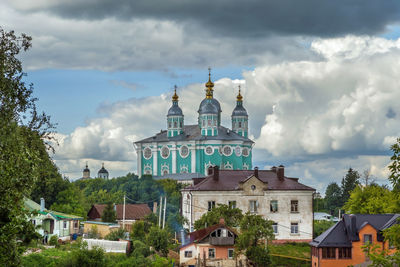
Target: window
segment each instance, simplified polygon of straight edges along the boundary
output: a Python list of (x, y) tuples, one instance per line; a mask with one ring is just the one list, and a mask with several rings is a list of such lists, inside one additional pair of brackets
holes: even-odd
[(238, 155), (238, 158), (241, 154), (241, 148), (238, 146), (235, 147), (235, 153), (237, 157)]
[(150, 148), (148, 147), (147, 146), (144, 150), (144, 158), (146, 159), (150, 159), (152, 155), (152, 152)]
[(240, 120), (238, 123), (239, 126), (237, 127), (241, 128), (242, 126), (242, 122)]
[(208, 258), (212, 258), (211, 259), (215, 258), (215, 248), (209, 248), (208, 253)]
[(250, 200), (249, 203), (250, 205), (250, 209), (249, 209), (251, 213), (257, 213), (258, 203), (258, 201), (254, 200)]
[(168, 128), (171, 128), (172, 125), (170, 120), (168, 123)]
[(74, 221), (74, 229), (78, 229), (79, 227), (79, 221)]
[(174, 124), (174, 128), (177, 128), (177, 122), (175, 120)]
[(253, 192), (256, 188), (256, 186), (255, 185), (251, 185), (251, 189)]
[(208, 211), (211, 211), (214, 207), (215, 209), (215, 201), (208, 201)]
[(273, 223), (272, 226), (274, 234), (278, 234), (278, 224), (277, 223)]
[(298, 200), (291, 200), (291, 212), (293, 213), (297, 213), (298, 211)]
[(328, 248), (322, 248), (322, 258), (325, 259), (332, 259), (336, 258), (336, 249), (331, 247), (326, 247)]
[(167, 158), (169, 157), (169, 148), (167, 146), (163, 146), (165, 147), (162, 147), (161, 152), (161, 156), (166, 159)]
[(270, 211), (274, 213), (277, 212), (278, 212), (278, 201), (276, 200), (271, 200), (270, 205)]
[(372, 235), (368, 234), (364, 234), (364, 244), (372, 243)]
[(228, 249), (228, 259), (233, 259), (234, 255), (234, 249), (230, 249), (232, 248)]
[(232, 150), (230, 146), (226, 146), (223, 148), (223, 152), (225, 156), (230, 156), (232, 154)]
[(299, 233), (298, 224), (299, 223), (291, 223), (291, 234), (297, 234)]
[(183, 145), (180, 149), (180, 156), (183, 158), (187, 157), (189, 153), (188, 147), (185, 145)]
[(351, 248), (338, 248), (338, 255), (339, 259), (351, 259)]
[(211, 146), (207, 146), (205, 150), (205, 153), (208, 155), (212, 155), (213, 153), (213, 148)]
[(63, 228), (66, 229), (67, 227), (67, 221), (63, 221)]
[(236, 208), (236, 201), (228, 201), (228, 204), (229, 208), (233, 208), (231, 209)]
[(185, 258), (191, 258), (192, 256), (192, 251), (185, 251)]
[(205, 125), (205, 120), (203, 118), (202, 122), (202, 126), (204, 129)]
[(246, 157), (249, 155), (249, 151), (248, 148), (243, 148), (242, 151), (242, 155)]
[(182, 121), (180, 121), (179, 126), (180, 124), (180, 128), (182, 128)]
[(212, 126), (212, 122), (209, 118), (208, 121), (208, 126)]

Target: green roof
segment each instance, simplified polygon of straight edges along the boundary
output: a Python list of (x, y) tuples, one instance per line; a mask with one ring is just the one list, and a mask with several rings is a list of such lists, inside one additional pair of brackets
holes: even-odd
[(40, 205), (32, 200), (28, 198), (25, 197), (24, 200), (25, 207), (29, 210), (32, 211), (36, 210), (37, 211), (41, 214), (45, 215), (49, 213), (54, 217), (57, 219), (62, 219), (79, 220), (83, 220), (83, 217), (74, 215), (67, 214), (55, 211), (53, 211), (45, 209), (44, 211), (40, 211)]
[(93, 221), (86, 221), (82, 223), (97, 224), (102, 225), (115, 226), (119, 226), (119, 224), (107, 222)]

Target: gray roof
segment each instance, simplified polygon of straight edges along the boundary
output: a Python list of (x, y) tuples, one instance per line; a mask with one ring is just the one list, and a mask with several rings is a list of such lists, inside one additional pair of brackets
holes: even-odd
[(217, 105), (214, 105), (216, 104), (212, 102), (212, 99), (206, 99), (206, 101), (200, 105), (199, 110), (199, 114), (218, 114), (219, 110)]
[(97, 172), (100, 173), (107, 173), (108, 175), (108, 171), (103, 167)]
[(158, 142), (181, 141), (191, 141), (212, 140), (218, 140), (237, 141), (241, 141), (253, 143), (253, 141), (248, 138), (241, 136), (227, 128), (223, 126), (218, 126), (218, 136), (202, 136), (201, 131), (198, 125), (195, 125), (184, 125), (183, 134), (177, 136), (171, 137), (167, 137), (167, 131), (163, 130), (155, 135), (136, 142), (134, 143), (143, 143)]
[(181, 109), (178, 105), (172, 105), (170, 109), (169, 108), (167, 116), (174, 116), (183, 115), (183, 113)]
[(232, 116), (248, 116), (246, 109), (241, 105), (237, 105), (233, 111), (232, 114)]
[(222, 111), (219, 101), (214, 98), (209, 99), (205, 98), (206, 99), (203, 99), (199, 106), (198, 112), (201, 113), (205, 113), (203, 112), (202, 112), (203, 106), (204, 106), (208, 103), (210, 103), (217, 108), (217, 112), (222, 112)]
[[(316, 247), (351, 247), (352, 241), (360, 241), (359, 232), (365, 225), (369, 224), (376, 229), (377, 233), (377, 237), (378, 241), (382, 241), (383, 239), (381, 232), (383, 230), (398, 222), (397, 219), (400, 215), (398, 214), (344, 214), (342, 220), (337, 223), (322, 234), (314, 239), (309, 244)], [(352, 229), (351, 222), (352, 217), (355, 219), (355, 229)]]

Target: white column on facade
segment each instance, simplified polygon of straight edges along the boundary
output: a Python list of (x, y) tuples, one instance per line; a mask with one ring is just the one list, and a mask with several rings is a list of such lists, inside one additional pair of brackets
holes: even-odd
[(173, 144), (171, 149), (172, 157), (172, 173), (177, 173), (176, 169), (177, 165), (177, 157), (176, 152), (177, 154), (177, 148), (176, 144), (177, 143)]
[(195, 146), (197, 146), (193, 143), (191, 147), (190, 146), (191, 156), (191, 173), (195, 173), (196, 171), (196, 151)]
[(153, 176), (157, 176), (158, 174), (158, 147), (157, 143), (153, 143), (152, 153), (153, 155)]
[(136, 148), (137, 154), (137, 173), (139, 177), (139, 179), (142, 175), (142, 148), (141, 144), (138, 144)]

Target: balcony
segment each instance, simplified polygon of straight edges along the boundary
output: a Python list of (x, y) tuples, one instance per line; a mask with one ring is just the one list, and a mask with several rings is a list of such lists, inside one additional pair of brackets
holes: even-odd
[(219, 246), (230, 245), (234, 245), (234, 237), (210, 237), (210, 244), (213, 245)]

